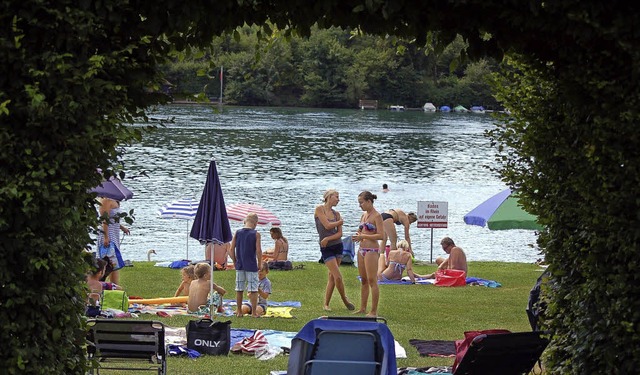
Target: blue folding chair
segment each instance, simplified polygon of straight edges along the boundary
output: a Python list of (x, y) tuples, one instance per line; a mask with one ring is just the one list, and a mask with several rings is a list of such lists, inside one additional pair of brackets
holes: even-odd
[(393, 337), (386, 324), (374, 321), (343, 320), (339, 319), (318, 319), (308, 322), (300, 331), (293, 340), (290, 354), (287, 375), (318, 375), (322, 374), (341, 375), (391, 375), (397, 373), (395, 354), (395, 346)]
[[(311, 359), (304, 363), (305, 370), (305, 374), (314, 375), (330, 374), (335, 375), (368, 374), (378, 374), (381, 363), (377, 359), (377, 340), (375, 335), (371, 332), (364, 332), (330, 331), (329, 330), (319, 332), (312, 350)], [(339, 350), (345, 345), (348, 350)]]

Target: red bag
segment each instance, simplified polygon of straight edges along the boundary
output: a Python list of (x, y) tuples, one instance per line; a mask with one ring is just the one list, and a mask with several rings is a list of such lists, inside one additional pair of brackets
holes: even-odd
[(476, 337), (483, 334), (489, 335), (494, 334), (502, 334), (511, 333), (511, 331), (503, 329), (492, 329), (490, 330), (468, 331), (464, 332), (465, 339), (455, 341), (456, 355), (454, 363), (452, 367), (452, 373), (455, 373), (455, 371), (462, 360), (473, 340)]
[(438, 286), (466, 286), (466, 272), (460, 270), (450, 269), (445, 269), (443, 270), (437, 270), (435, 277), (435, 285)]

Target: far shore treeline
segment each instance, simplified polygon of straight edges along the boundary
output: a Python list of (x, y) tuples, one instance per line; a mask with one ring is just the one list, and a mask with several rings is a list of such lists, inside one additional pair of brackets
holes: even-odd
[(437, 107), (444, 105), (453, 106), (462, 105), (468, 108), (474, 105), (481, 105), (488, 109), (502, 109), (492, 94), (487, 78), (498, 68), (495, 60), (488, 58), (473, 62), (459, 61), (460, 53), (466, 46), (460, 37), (439, 52), (418, 47), (413, 43), (393, 37), (384, 37), (355, 34), (348, 30), (333, 28), (327, 30), (314, 28), (309, 38), (295, 37), (287, 40), (275, 31), (268, 42), (258, 42), (255, 29), (245, 25), (235, 35), (217, 36), (213, 42), (213, 55), (195, 54), (189, 57), (177, 59), (163, 67), (167, 85), (163, 88), (176, 100), (188, 99), (203, 93), (208, 100), (218, 100), (220, 93), (220, 71), (223, 66), (223, 101), (227, 104), (257, 106), (295, 106), (337, 108), (357, 108), (360, 99), (378, 100), (378, 108), (386, 108), (390, 105), (401, 105), (411, 108), (419, 108), (429, 101)]

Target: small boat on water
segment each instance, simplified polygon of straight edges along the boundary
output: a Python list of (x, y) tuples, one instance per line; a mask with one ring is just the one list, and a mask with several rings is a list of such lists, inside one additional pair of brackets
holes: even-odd
[(455, 112), (469, 112), (469, 110), (463, 106), (461, 105), (456, 106), (453, 110)]
[(424, 112), (435, 112), (436, 110), (435, 104), (428, 102), (424, 104), (423, 107), (422, 106)]
[(405, 107), (401, 105), (392, 105), (388, 108), (392, 111), (404, 111), (405, 109)]

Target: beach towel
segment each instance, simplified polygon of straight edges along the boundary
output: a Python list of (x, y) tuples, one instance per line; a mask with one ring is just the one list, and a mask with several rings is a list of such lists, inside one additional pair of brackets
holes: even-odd
[[(400, 280), (378, 280), (378, 284), (381, 285), (387, 284), (396, 285), (413, 285), (410, 280), (409, 276), (405, 276)], [(416, 278), (416, 284), (419, 285), (432, 285), (435, 283), (435, 279)], [(360, 282), (361, 280), (360, 276), (356, 276)]]
[[(282, 302), (267, 300), (267, 306), (270, 307), (287, 307), (300, 308), (301, 306), (301, 302), (297, 301), (284, 301)], [(224, 304), (230, 306), (236, 306), (236, 300), (226, 299), (225, 298), (224, 303)], [(243, 304), (246, 304), (250, 303), (248, 300), (243, 300)]]
[(439, 340), (428, 340), (410, 339), (409, 343), (416, 348), (421, 356), (436, 357), (455, 357), (456, 352), (455, 341)]
[[(137, 304), (133, 303), (129, 308), (129, 312), (143, 314), (151, 314), (163, 317), (169, 317), (178, 315), (182, 315), (206, 318), (210, 318), (210, 317), (206, 309), (201, 312), (188, 312), (186, 306), (180, 305), (159, 305)], [(293, 307), (287, 306), (268, 306), (266, 315), (261, 316), (265, 318), (295, 318), (292, 314)], [(233, 308), (225, 303), (222, 307), (222, 311), (217, 313), (216, 316), (226, 317), (230, 317), (234, 315), (234, 312)]]
[(466, 280), (466, 285), (484, 286), (488, 287), (493, 288), (501, 287), (501, 284), (498, 282), (493, 280), (489, 280), (475, 277), (467, 277)]
[(423, 367), (419, 368), (413, 367), (404, 367), (398, 368), (398, 372), (397, 375), (415, 375), (428, 374), (449, 375), (453, 375), (451, 366), (430, 366), (428, 367)]
[[(492, 280), (485, 279), (476, 277), (466, 277), (466, 285), (483, 286), (491, 288), (497, 288), (502, 286), (499, 282)], [(386, 280), (388, 281), (379, 280), (378, 283), (380, 285), (386, 284), (397, 285), (413, 285), (410, 280), (409, 276), (405, 276), (400, 280)], [(430, 279), (416, 278), (416, 284), (421, 285), (434, 285), (436, 279)], [(358, 280), (361, 280), (359, 276), (358, 275)]]
[(296, 336), (297, 332), (280, 331), (276, 330), (270, 330), (266, 329), (262, 330), (264, 335), (269, 343), (269, 345), (278, 347), (283, 348), (291, 348), (291, 343), (292, 339)]
[[(271, 330), (266, 329), (262, 331), (270, 346), (291, 349), (291, 340), (296, 336), (298, 332)], [(186, 331), (185, 327), (171, 327), (167, 326), (165, 329), (165, 341), (167, 345), (186, 345), (187, 341), (186, 336)], [(250, 337), (254, 334), (255, 330), (251, 329), (231, 328), (231, 335), (230, 344), (232, 346), (241, 341), (245, 338)], [(407, 358), (406, 350), (401, 346), (397, 340), (394, 340), (394, 343), (396, 358)]]
[(291, 318), (295, 317), (291, 314), (293, 307), (273, 307), (269, 306), (268, 305), (266, 313), (261, 317), (270, 317), (287, 318)]
[[(175, 327), (165, 326), (165, 343), (168, 345), (187, 345), (186, 331), (186, 327)], [(231, 346), (241, 341), (246, 337), (250, 337), (254, 334), (255, 330), (251, 329), (243, 329), (231, 328), (230, 341)]]

